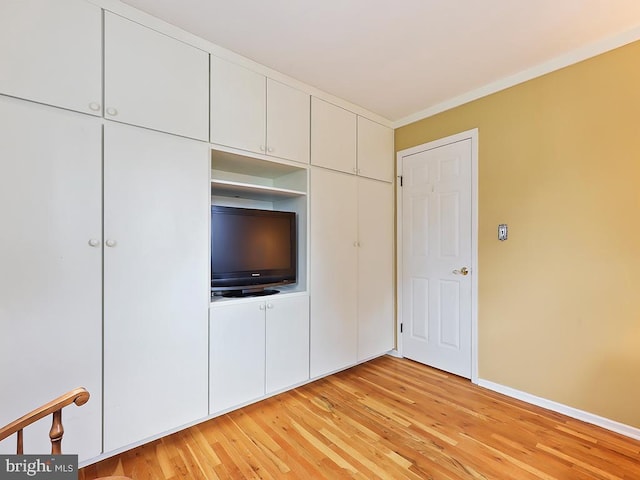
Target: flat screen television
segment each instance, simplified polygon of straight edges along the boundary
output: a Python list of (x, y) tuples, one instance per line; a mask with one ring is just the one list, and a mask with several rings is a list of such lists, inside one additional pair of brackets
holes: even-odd
[(245, 296), (274, 294), (279, 291), (266, 288), (271, 287), (295, 284), (297, 280), (297, 237), (295, 212), (290, 212), (218, 206), (211, 206), (211, 293), (226, 296)]

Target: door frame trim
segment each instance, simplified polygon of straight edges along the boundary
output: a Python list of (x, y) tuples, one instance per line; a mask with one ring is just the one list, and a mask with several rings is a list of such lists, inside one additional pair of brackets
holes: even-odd
[(400, 184), (400, 179), (403, 174), (403, 159), (414, 154), (469, 139), (471, 140), (471, 199), (472, 203), (471, 212), (471, 232), (472, 236), (471, 245), (471, 334), (471, 381), (477, 385), (479, 380), (478, 371), (478, 237), (478, 143), (479, 133), (478, 128), (469, 130), (396, 152), (396, 243), (397, 247), (396, 254), (396, 319), (396, 351), (403, 357), (402, 335), (400, 331), (400, 326), (403, 321), (402, 302), (402, 292), (403, 287), (402, 280), (403, 271), (402, 256), (403, 235), (402, 222), (402, 190)]

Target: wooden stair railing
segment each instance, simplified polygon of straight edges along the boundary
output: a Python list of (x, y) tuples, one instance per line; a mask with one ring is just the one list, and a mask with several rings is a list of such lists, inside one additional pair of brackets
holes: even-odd
[(17, 454), (23, 454), (23, 429), (27, 426), (53, 413), (52, 426), (49, 433), (52, 454), (61, 454), (61, 443), (64, 432), (62, 421), (62, 409), (74, 402), (78, 406), (84, 405), (89, 400), (90, 394), (85, 388), (81, 387), (66, 393), (29, 413), (0, 429), (0, 441), (1, 441), (17, 432)]
[[(49, 433), (51, 444), (51, 453), (55, 455), (61, 454), (61, 444), (64, 431), (62, 423), (62, 409), (67, 406), (74, 403), (78, 406), (82, 406), (89, 400), (90, 396), (89, 392), (84, 387), (79, 387), (64, 394), (5, 426), (0, 429), (0, 442), (17, 432), (17, 455), (23, 455), (23, 429), (33, 423), (51, 414), (53, 415), (52, 426)], [(121, 476), (112, 476), (108, 477), (103, 477), (95, 480), (132, 480), (127, 477)]]

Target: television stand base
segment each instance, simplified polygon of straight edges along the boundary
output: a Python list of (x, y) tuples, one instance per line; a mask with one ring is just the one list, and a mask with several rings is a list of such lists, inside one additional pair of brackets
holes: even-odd
[(261, 296), (275, 295), (274, 294), (279, 294), (279, 290), (270, 289), (264, 289), (260, 290), (234, 290), (226, 291), (222, 293), (222, 297), (229, 298), (256, 297)]

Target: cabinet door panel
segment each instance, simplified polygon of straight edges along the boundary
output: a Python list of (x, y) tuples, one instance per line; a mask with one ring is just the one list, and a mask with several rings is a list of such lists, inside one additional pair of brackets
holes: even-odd
[(202, 140), (208, 140), (208, 98), (209, 92), (208, 79), (208, 53), (106, 11), (105, 19), (105, 118)]
[(266, 300), (266, 393), (273, 393), (309, 379), (309, 298), (304, 296), (281, 299)]
[(0, 93), (95, 115), (101, 115), (102, 51), (102, 14), (100, 8), (82, 0), (1, 0), (0, 5), (0, 63), (2, 67), (0, 78)]
[(311, 164), (328, 168), (352, 174), (356, 172), (356, 115), (348, 111), (312, 96), (311, 111)]
[(210, 330), (210, 374), (211, 396), (210, 414), (240, 405), (263, 396), (265, 391), (265, 317), (264, 302), (251, 302), (231, 305), (217, 306), (211, 309)]
[[(82, 407), (69, 406), (64, 413), (64, 452), (78, 454), (81, 462), (101, 453), (102, 381), (101, 240), (101, 127), (98, 121), (85, 116), (28, 102), (0, 97), (0, 158), (4, 159), (0, 181), (0, 324), (0, 425), (6, 424), (68, 391), (83, 385), (89, 390), (92, 399)], [(39, 422), (25, 430), (25, 449), (36, 452), (50, 452), (48, 434), (51, 420)], [(0, 451), (15, 453), (15, 441), (2, 442)], [(89, 245), (92, 238), (97, 242), (96, 248)]]
[(269, 155), (300, 162), (309, 163), (310, 147), (310, 95), (267, 78), (267, 149)]
[(112, 450), (207, 416), (208, 315), (209, 295), (208, 261), (209, 173), (207, 145), (195, 141), (142, 129), (114, 124), (105, 124), (104, 221), (105, 243), (104, 266), (104, 322), (105, 450)]
[(265, 147), (266, 115), (266, 81), (264, 76), (211, 55), (211, 142), (218, 144), (258, 153), (266, 153)]
[(357, 276), (357, 217), (356, 176), (315, 168), (311, 171), (311, 289), (310, 370), (312, 378), (355, 364), (357, 356), (357, 292), (356, 288)]
[(366, 177), (389, 182), (393, 182), (394, 148), (394, 135), (393, 130), (389, 128), (362, 117), (358, 116), (357, 148), (358, 164), (358, 174)]
[(359, 228), (358, 287), (358, 360), (362, 361), (382, 354), (392, 349), (394, 341), (393, 290), (393, 184), (358, 177), (358, 222)]

